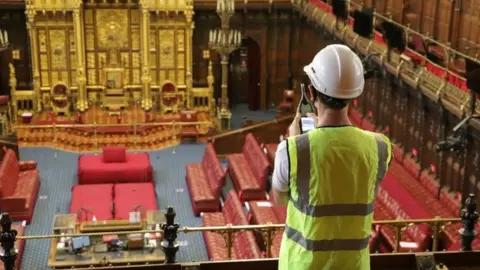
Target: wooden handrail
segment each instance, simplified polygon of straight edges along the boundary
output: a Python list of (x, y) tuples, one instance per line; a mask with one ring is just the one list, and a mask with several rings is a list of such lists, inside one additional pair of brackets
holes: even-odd
[(209, 138), (209, 141), (211, 141), (222, 138), (239, 134), (251, 132), (253, 130), (270, 125), (276, 123), (294, 119), (292, 118), (296, 115), (292, 114), (290, 115), (284, 116), (280, 118), (273, 120), (260, 123), (256, 124), (243, 128), (216, 135)]

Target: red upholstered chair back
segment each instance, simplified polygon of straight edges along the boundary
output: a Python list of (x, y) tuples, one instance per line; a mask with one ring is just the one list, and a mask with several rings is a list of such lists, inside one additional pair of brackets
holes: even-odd
[(124, 147), (120, 147), (108, 146), (102, 148), (103, 156), (103, 161), (106, 163), (121, 163), (126, 162), (126, 148)]
[(15, 191), (19, 177), (20, 170), (16, 155), (14, 151), (10, 149), (7, 149), (3, 159), (0, 165), (0, 197), (7, 197), (13, 195)]
[(246, 215), (242, 204), (235, 190), (231, 190), (228, 194), (223, 207), (222, 211), (225, 218), (225, 221), (227, 224), (230, 223), (233, 225), (248, 225), (248, 220)]
[(215, 195), (219, 195), (222, 187), (224, 185), (226, 177), (226, 172), (222, 167), (216, 155), (216, 152), (213, 146), (213, 144), (209, 143), (206, 148), (202, 161), (202, 166), (207, 177), (207, 181), (209, 182), (210, 187), (212, 191)]
[[(222, 210), (225, 220), (227, 224), (229, 223), (233, 225), (248, 225), (248, 220), (243, 207), (242, 203), (241, 203), (235, 190), (231, 190), (228, 194)], [(255, 237), (251, 231), (238, 233), (234, 239), (233, 244), (234, 249), (238, 259), (261, 258), (261, 252), (256, 242)]]
[(181, 112), (180, 110), (180, 121), (183, 122), (197, 122), (197, 111), (186, 110), (182, 110)]
[(253, 135), (254, 134), (249, 133), (246, 137), (243, 146), (243, 153), (258, 183), (262, 188), (265, 188), (268, 175), (269, 171), (269, 163), (268, 159), (261, 148), (257, 140)]

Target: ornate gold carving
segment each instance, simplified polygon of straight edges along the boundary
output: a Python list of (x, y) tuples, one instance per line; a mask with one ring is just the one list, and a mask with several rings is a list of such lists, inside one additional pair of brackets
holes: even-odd
[(149, 40), (150, 46), (149, 46), (151, 51), (155, 51), (157, 50), (156, 43), (157, 38), (156, 37), (156, 32), (155, 30), (151, 30), (150, 33), (150, 38)]
[(95, 43), (94, 41), (95, 39), (93, 30), (87, 30), (85, 34), (85, 37), (86, 41), (85, 42), (87, 51), (88, 50), (95, 50)]
[(131, 24), (134, 25), (139, 25), (140, 23), (140, 11), (136, 9), (132, 9), (131, 12)]
[(49, 78), (49, 72), (47, 71), (42, 71), (41, 74), (41, 82), (42, 86), (48, 86), (50, 85)]
[(175, 53), (174, 48), (174, 30), (159, 30), (160, 58), (160, 67), (167, 68), (171, 68), (175, 67), (174, 56)]
[(48, 69), (48, 58), (46, 54), (40, 54), (39, 58), (40, 62), (40, 68), (43, 69)]
[(156, 58), (155, 59), (156, 54), (155, 53), (151, 53), (149, 60), (150, 62), (150, 66), (151, 68), (155, 68), (157, 67)]
[(179, 85), (185, 85), (186, 82), (185, 77), (185, 71), (183, 70), (178, 70), (177, 73), (177, 80)]
[[(181, 53), (178, 53), (177, 56), (177, 68), (179, 69), (184, 69), (185, 67), (185, 54)], [(186, 72), (183, 70), (182, 70), (182, 72)]]
[(87, 56), (87, 68), (94, 68), (96, 67), (95, 62), (95, 53), (88, 53)]
[(47, 52), (47, 47), (46, 34), (44, 30), (39, 30), (38, 32), (39, 50), (41, 52)]
[(131, 30), (132, 42), (132, 50), (140, 50), (140, 38), (141, 40), (139, 29), (133, 29)]
[(100, 48), (128, 48), (128, 10), (118, 9), (111, 9), (107, 10), (97, 9), (96, 12), (97, 33), (98, 37), (98, 44)]
[(132, 67), (135, 68), (140, 68), (140, 55), (137, 53), (132, 53)]
[(140, 84), (140, 71), (139, 69), (135, 69), (134, 71), (133, 69), (133, 84), (138, 85)]
[(70, 52), (75, 52), (76, 50), (75, 33), (73, 30), (69, 30), (71, 31), (68, 31), (69, 37), (69, 46)]
[(185, 51), (185, 31), (183, 30), (177, 30), (177, 50), (181, 52)]
[(55, 69), (58, 68), (66, 68), (66, 63), (65, 44), (66, 38), (65, 31), (63, 30), (50, 30), (49, 33), (50, 46), (51, 68)]
[(87, 79), (89, 85), (96, 85), (96, 83), (97, 85), (96, 70), (88, 70), (88, 74)]
[(84, 20), (85, 24), (94, 24), (93, 15), (93, 10), (89, 9), (85, 9), (87, 10), (84, 10)]
[(76, 65), (75, 65), (77, 62), (77, 58), (76, 53), (70, 53), (70, 60), (71, 66), (71, 70), (75, 70)]

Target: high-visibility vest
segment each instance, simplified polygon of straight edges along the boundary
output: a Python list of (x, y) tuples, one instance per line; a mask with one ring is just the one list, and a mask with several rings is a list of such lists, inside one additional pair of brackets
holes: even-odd
[(302, 135), (289, 138), (287, 144), (289, 163), (289, 174), (290, 198), (285, 229), (280, 250), (279, 270), (309, 270), (328, 269), (365, 270), (370, 269), (370, 263), (368, 243), (372, 228), (373, 212), (376, 189), (386, 173), (392, 156), (392, 147), (388, 138), (384, 135), (361, 130), (353, 126), (344, 126), (340, 127), (321, 127)]

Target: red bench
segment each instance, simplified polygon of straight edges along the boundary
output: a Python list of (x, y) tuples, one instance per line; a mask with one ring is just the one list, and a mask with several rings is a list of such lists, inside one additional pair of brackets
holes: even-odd
[(260, 200), (265, 199), (265, 195), (267, 179), (270, 169), (270, 164), (266, 156), (260, 146), (256, 138), (250, 133), (246, 137), (243, 146), (242, 153), (231, 154), (227, 156), (228, 164), (228, 172), (232, 180), (233, 184), (238, 192), (241, 201)]
[(222, 167), (217, 157), (216, 152), (212, 144), (207, 144), (201, 163), (191, 163), (186, 165), (186, 178), (188, 189), (190, 194), (193, 212), (197, 216), (199, 216), (201, 212), (214, 212), (219, 210), (219, 199), (222, 187), (225, 183), (226, 176), (226, 172)]
[(21, 221), (25, 220), (29, 225), (31, 221), (36, 203), (40, 186), (40, 182), (39, 171), (37, 170), (35, 161), (18, 161), (16, 154), (13, 150), (7, 148), (0, 166), (0, 209), (4, 212), (8, 212), (14, 221)]
[[(223, 207), (222, 212), (210, 213), (203, 213), (202, 216), (203, 225), (207, 227), (212, 226), (224, 226), (228, 224), (237, 225), (248, 225), (247, 217), (244, 211), (243, 206), (234, 190), (231, 190), (228, 194)], [(261, 251), (256, 242), (253, 232), (249, 231), (244, 231), (246, 232), (237, 233), (233, 241), (232, 252), (232, 259), (248, 259), (261, 258), (262, 256)], [(203, 232), (204, 239), (206, 246), (209, 259), (215, 261), (228, 259), (227, 256), (227, 250), (225, 240), (220, 234), (212, 232)]]
[[(387, 213), (383, 213), (383, 215), (387, 215), (386, 219), (392, 220), (397, 218), (406, 219), (428, 219), (433, 217), (407, 190), (397, 179), (396, 177), (389, 172), (378, 188), (377, 200), (393, 215), (389, 217)], [(430, 239), (431, 233), (428, 225), (418, 225), (406, 228), (405, 233), (409, 235), (401, 240), (409, 241), (409, 237), (416, 243), (416, 247), (407, 248), (408, 250), (415, 251), (423, 251), (429, 248), (430, 244)], [(382, 236), (389, 241), (392, 245), (392, 241), (388, 240), (392, 235), (382, 227), (381, 232)], [(377, 219), (385, 219), (378, 217), (379, 209), (377, 209)]]

